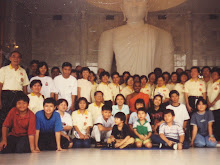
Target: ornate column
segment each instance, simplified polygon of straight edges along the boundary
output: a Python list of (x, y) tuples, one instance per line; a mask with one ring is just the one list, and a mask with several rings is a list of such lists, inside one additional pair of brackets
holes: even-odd
[(87, 19), (86, 11), (81, 11), (81, 35), (80, 50), (80, 64), (81, 66), (85, 66), (87, 65), (87, 61), (86, 59), (88, 52), (88, 34)]

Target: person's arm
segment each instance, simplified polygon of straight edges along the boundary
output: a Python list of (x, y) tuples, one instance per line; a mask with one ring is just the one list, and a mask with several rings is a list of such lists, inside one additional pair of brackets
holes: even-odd
[(61, 141), (61, 135), (60, 131), (56, 132), (55, 133), (56, 141), (57, 147), (57, 151), (62, 151), (61, 144), (60, 145)]
[(170, 98), (165, 98), (163, 102), (164, 103), (169, 102)]
[(144, 136), (139, 134), (137, 131), (137, 129), (133, 129), (136, 136), (137, 136), (142, 140), (144, 140)]
[(179, 137), (178, 150), (182, 150), (183, 146), (183, 144), (185, 136), (184, 135), (180, 135)]
[(36, 130), (35, 139), (35, 149), (36, 151), (40, 151), (39, 147), (38, 146), (38, 142), (39, 138), (40, 130)]
[(99, 131), (108, 131), (112, 130), (112, 127), (104, 127), (104, 126), (100, 124), (96, 125), (98, 126)]
[(116, 143), (115, 146), (116, 148), (121, 146), (130, 139), (130, 136), (126, 136), (125, 139), (123, 139), (120, 143)]
[(193, 125), (192, 136), (190, 147), (191, 145), (193, 148), (194, 145), (194, 141), (196, 137), (198, 130), (198, 129), (197, 125)]
[(28, 137), (29, 141), (30, 149), (32, 153), (36, 153), (41, 152), (39, 150), (35, 150), (35, 136), (33, 135), (29, 135)]
[(81, 87), (77, 87), (77, 95), (79, 99), (81, 96)]
[(27, 96), (27, 85), (25, 86), (23, 86), (23, 91)]
[(186, 105), (187, 109), (189, 113), (192, 112), (192, 109), (190, 105), (189, 104), (188, 93), (184, 93)]
[(132, 124), (129, 124), (130, 131), (133, 133), (134, 133), (134, 130)]
[(51, 92), (50, 97), (55, 98), (55, 93)]
[(55, 99), (57, 102), (58, 98), (58, 94), (55, 93)]
[(61, 133), (60, 131), (61, 136), (66, 137), (64, 138), (68, 139), (68, 141), (71, 141), (69, 136), (61, 131)]
[(76, 96), (74, 95), (72, 95), (72, 104), (70, 108), (71, 111), (73, 112), (75, 109), (75, 105), (74, 107), (75, 103), (75, 100)]
[(125, 125), (126, 124), (128, 124), (129, 119), (129, 115), (126, 115)]
[(150, 138), (152, 134), (152, 132), (149, 132), (148, 135), (145, 135), (144, 140), (146, 140)]
[(80, 139), (84, 139), (85, 137), (85, 135), (83, 135), (77, 126), (74, 126), (75, 131), (79, 134)]
[(126, 103), (130, 108), (130, 102), (129, 102), (131, 98), (131, 95), (128, 95), (126, 98)]
[(217, 97), (215, 99), (211, 104), (211, 106), (215, 105), (218, 100), (220, 100), (220, 92)]
[(216, 142), (216, 140), (213, 134), (213, 127), (212, 129), (213, 122), (209, 122), (208, 125), (209, 141)]
[(206, 96), (207, 98), (207, 93), (205, 92), (203, 93), (202, 93), (204, 101), (205, 100), (207, 99)]
[(7, 140), (8, 128), (3, 126), (2, 129), (2, 141), (0, 143), (0, 151), (2, 151), (4, 147), (5, 148), (7, 145)]
[(84, 138), (85, 139), (89, 139), (90, 137), (90, 128), (92, 127), (88, 126), (86, 130), (86, 134)]
[(2, 108), (2, 104), (1, 100), (2, 96), (1, 98), (2, 92), (3, 83), (0, 83), (0, 111)]
[(73, 127), (71, 126), (65, 126), (64, 125), (63, 130), (66, 131), (72, 130)]
[(165, 135), (162, 133), (158, 134), (160, 135), (161, 139), (167, 143), (168, 145), (169, 146), (173, 146), (171, 145), (175, 142), (168, 140), (170, 139), (167, 139)]
[(187, 125), (188, 121), (186, 119), (183, 124), (183, 128), (184, 132), (185, 132)]

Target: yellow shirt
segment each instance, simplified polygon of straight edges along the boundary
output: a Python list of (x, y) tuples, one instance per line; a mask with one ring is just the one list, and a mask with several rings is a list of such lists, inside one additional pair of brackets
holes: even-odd
[(145, 85), (145, 87), (143, 88), (141, 88), (140, 92), (145, 93), (143, 94), (148, 94), (150, 99), (152, 92), (150, 85), (149, 87), (149, 85)]
[[(208, 98), (211, 103), (214, 101), (219, 94), (220, 92), (220, 79), (219, 79), (215, 82), (211, 82), (208, 84), (207, 93)], [(220, 109), (220, 100), (218, 100), (215, 104), (214, 106), (210, 107), (210, 110), (216, 110)]]
[(161, 87), (156, 87), (155, 91), (153, 93), (151, 99), (152, 97), (152, 100), (155, 95), (159, 95), (163, 96), (163, 100), (166, 100), (164, 99), (169, 98), (169, 92), (170, 92), (168, 88), (165, 87), (165, 85)]
[(90, 104), (88, 108), (88, 112), (90, 112), (92, 116), (92, 120), (93, 124), (95, 124), (97, 117), (101, 115), (102, 110), (102, 106), (105, 104), (100, 103), (102, 104), (98, 107), (95, 102), (91, 104)]
[(121, 94), (123, 94), (126, 99), (127, 96), (128, 95), (134, 92), (135, 91), (128, 86), (126, 86), (126, 87), (122, 89)]
[(108, 84), (100, 83), (97, 88), (97, 91), (102, 91), (104, 95), (104, 101), (109, 101), (109, 100), (113, 101), (112, 94), (112, 92)]
[(114, 84), (115, 83), (110, 83), (109, 86), (112, 92), (112, 94), (114, 98), (115, 99), (117, 95), (121, 93), (122, 87), (122, 86)]
[(176, 84), (172, 83), (168, 83), (166, 86), (169, 90), (170, 91), (174, 90), (174, 88)]
[(28, 78), (25, 70), (19, 66), (20, 67), (16, 70), (10, 65), (3, 67), (0, 70), (0, 83), (4, 84), (3, 85), (2, 90), (12, 90), (21, 91), (23, 90), (23, 86), (25, 86), (29, 85), (29, 80)]
[(97, 90), (98, 85), (99, 84), (96, 83), (92, 84), (91, 91), (91, 98), (92, 100), (91, 101), (92, 103), (95, 102), (94, 94)]
[(203, 96), (203, 93), (207, 92), (206, 91), (206, 87), (204, 81), (203, 81), (199, 79), (196, 81), (195, 81), (191, 79), (187, 81), (184, 86), (184, 92), (189, 94), (187, 95), (190, 96)]
[(33, 93), (29, 94), (28, 95), (29, 99), (30, 99), (28, 108), (35, 114), (37, 114), (35, 113), (41, 110), (43, 110), (43, 105), (44, 99), (42, 95), (39, 96), (39, 97)]

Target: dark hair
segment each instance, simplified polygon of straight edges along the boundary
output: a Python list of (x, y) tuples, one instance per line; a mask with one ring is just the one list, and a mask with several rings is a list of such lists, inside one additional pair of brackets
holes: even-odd
[(217, 72), (218, 74), (219, 76), (220, 74), (220, 68), (216, 67), (213, 67), (211, 73)]
[(208, 71), (211, 72), (211, 68), (208, 66), (204, 66), (201, 71), (203, 74), (204, 69), (208, 68), (206, 69), (210, 70)]
[(118, 75), (120, 77), (119, 73), (117, 72), (113, 72), (111, 75), (112, 80), (114, 75)]
[(112, 106), (104, 105), (102, 107), (102, 111), (107, 110), (112, 111)]
[(200, 73), (200, 68), (196, 66), (192, 66), (194, 67), (191, 67), (190, 71), (194, 70), (192, 69), (197, 69), (198, 73)]
[(171, 75), (172, 78), (172, 75), (176, 74), (177, 76), (178, 78), (178, 76), (177, 72), (172, 72)]
[(181, 72), (179, 76), (180, 81), (181, 81), (181, 77), (184, 75), (187, 76), (187, 81), (189, 78), (189, 77), (187, 73), (185, 72)]
[(139, 83), (140, 81), (140, 76), (137, 74), (136, 73), (133, 77), (134, 80), (136, 77), (139, 79)]
[[(160, 103), (159, 108), (162, 106), (163, 96), (159, 94), (158, 94), (154, 96), (153, 101), (154, 101), (156, 97), (160, 97), (161, 99), (161, 105)], [(152, 105), (152, 106), (154, 110), (154, 102)]]
[(111, 77), (110, 76), (109, 72), (103, 71), (102, 73), (101, 71), (100, 78), (101, 80), (103, 76)]
[(18, 101), (22, 101), (21, 100), (28, 103), (29, 104), (30, 99), (29, 98), (26, 94), (21, 91), (17, 92), (16, 104)]
[(124, 78), (125, 74), (129, 74), (127, 75), (131, 76), (130, 72), (126, 71), (124, 73), (123, 71), (123, 76)]
[(45, 74), (45, 76), (48, 76), (49, 74), (49, 70), (48, 66), (46, 62), (39, 62), (36, 72), (37, 75), (40, 75), (40, 70), (39, 69), (44, 66), (45, 66), (47, 70)]
[(144, 111), (142, 112), (147, 113), (145, 109), (146, 108), (139, 108), (137, 111), (137, 115), (139, 111)]
[(77, 73), (77, 70), (76, 69), (72, 69), (71, 72), (72, 73)]
[(140, 77), (140, 81), (141, 80), (144, 78), (145, 78), (147, 82), (148, 80), (147, 76), (143, 75)]
[(50, 97), (51, 98), (46, 98), (43, 103), (43, 106), (48, 103), (49, 104), (50, 103), (54, 105), (55, 107), (56, 105), (56, 100), (54, 98)]
[(38, 60), (32, 60), (30, 63), (30, 65), (37, 64), (38, 66), (39, 62)]
[(95, 97), (97, 94), (97, 93), (101, 93), (103, 97), (103, 95), (104, 95), (102, 91), (96, 91), (94, 94)]
[(155, 67), (154, 72), (158, 72), (157, 71), (161, 73), (162, 73), (162, 69), (160, 68), (156, 68)]
[(68, 67), (72, 68), (72, 64), (68, 62), (64, 62), (62, 65), (62, 68), (67, 67)]
[(79, 109), (79, 104), (81, 101), (85, 101), (86, 102), (86, 106), (85, 109), (87, 109), (89, 104), (86, 98), (84, 97), (80, 97), (77, 101), (76, 105), (76, 109)]
[(208, 110), (208, 108), (207, 102), (204, 98), (201, 97), (197, 100), (196, 105), (196, 111), (198, 111), (198, 106), (201, 101), (204, 105), (206, 105), (207, 106), (206, 110)]
[(31, 81), (30, 86), (31, 89), (35, 84), (39, 83), (42, 88), (42, 84), (41, 80), (37, 80), (39, 79)]
[(121, 96), (124, 100), (124, 104), (126, 104), (126, 100), (123, 94), (117, 94), (115, 98), (115, 105), (117, 105), (116, 101), (117, 97)]
[(163, 72), (162, 76), (165, 78), (165, 77), (163, 76), (167, 74), (170, 80), (171, 76), (169, 72)]
[(156, 76), (154, 72), (152, 72), (148, 74), (148, 78), (149, 80), (150, 76), (154, 74), (156, 78)]
[(92, 71), (90, 71), (90, 74), (93, 74), (94, 78), (95, 76), (94, 80), (96, 83), (97, 78), (96, 74)]
[(164, 82), (165, 80), (166, 79), (162, 76), (158, 76), (156, 82), (157, 82), (159, 78), (162, 78)]
[(18, 51), (12, 51), (9, 56), (10, 57), (13, 55), (11, 54), (18, 53), (20, 57), (21, 58), (22, 58), (22, 54)]
[(179, 92), (176, 90), (171, 90), (169, 94), (170, 99), (173, 94), (177, 94), (179, 97)]
[(134, 78), (131, 76), (128, 76), (125, 81), (126, 86), (128, 81), (131, 77), (134, 81)]
[(136, 106), (136, 104), (143, 104), (145, 109), (145, 103), (143, 99), (137, 99), (135, 102), (135, 109), (137, 109)]
[(90, 72), (90, 69), (88, 67), (84, 67), (81, 69), (81, 74), (83, 71), (87, 71)]
[(59, 72), (60, 73), (61, 73), (59, 67), (55, 66), (51, 69), (51, 74), (56, 68)]
[(116, 113), (114, 117), (117, 118), (118, 118), (123, 122), (125, 122), (126, 118), (125, 114), (123, 112), (120, 112)]
[(58, 101), (57, 99), (56, 106), (59, 106), (61, 103), (66, 102), (66, 103), (68, 107), (68, 101), (65, 99), (59, 99)]
[(163, 119), (165, 115), (171, 113), (172, 116), (176, 116), (175, 115), (174, 111), (170, 109), (166, 109), (165, 111), (164, 109), (163, 115)]

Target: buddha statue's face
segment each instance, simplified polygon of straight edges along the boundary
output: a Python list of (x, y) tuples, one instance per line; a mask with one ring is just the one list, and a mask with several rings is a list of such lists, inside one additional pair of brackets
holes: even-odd
[(124, 14), (128, 20), (136, 21), (143, 20), (146, 15), (148, 11), (147, 8), (148, 4), (148, 0), (123, 0), (122, 6), (122, 10)]

